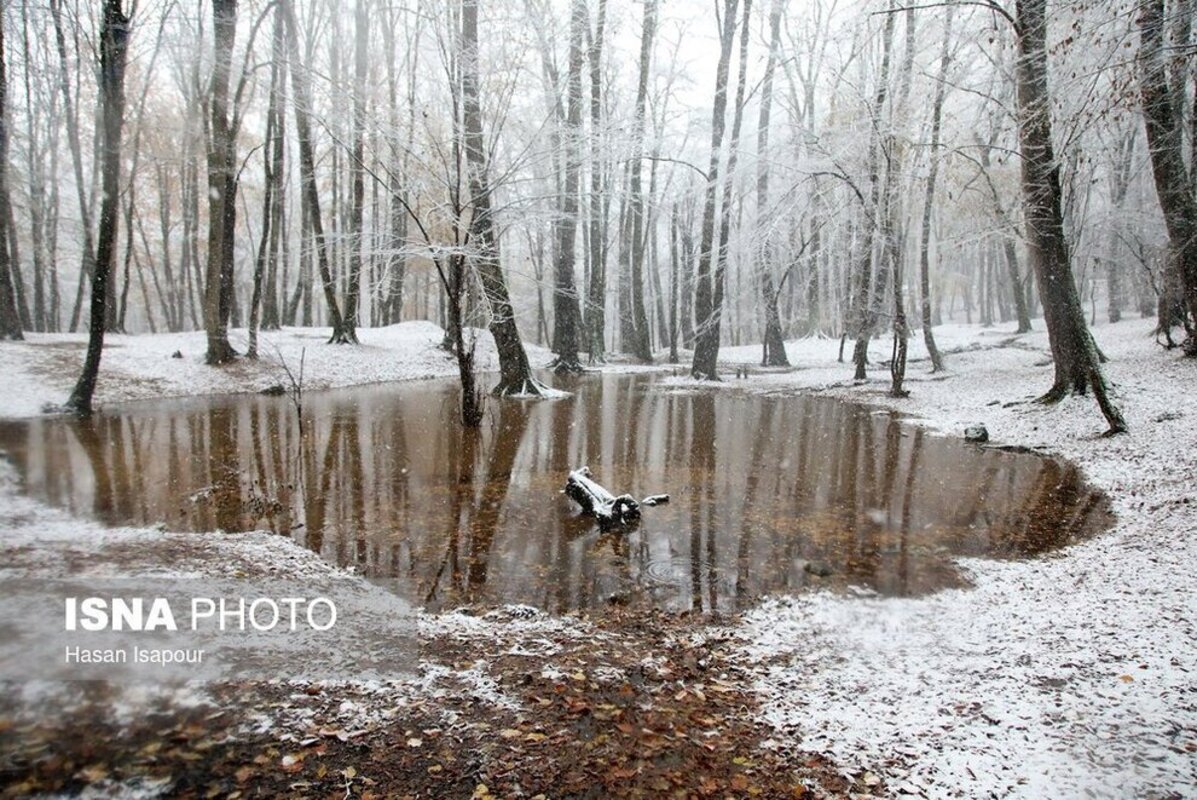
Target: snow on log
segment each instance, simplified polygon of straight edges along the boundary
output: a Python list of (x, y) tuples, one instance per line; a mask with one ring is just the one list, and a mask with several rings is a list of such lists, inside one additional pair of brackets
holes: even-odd
[(624, 525), (637, 521), (641, 516), (640, 505), (632, 496), (625, 494), (617, 497), (592, 479), (592, 474), (588, 467), (584, 466), (570, 472), (567, 479), (565, 491), (568, 496), (580, 505), (584, 512), (595, 517), (602, 527)]

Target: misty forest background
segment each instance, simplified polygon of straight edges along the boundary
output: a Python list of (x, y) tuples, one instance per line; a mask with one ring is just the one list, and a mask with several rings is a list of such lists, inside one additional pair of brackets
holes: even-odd
[(932, 326), (952, 319), (1025, 331), (1042, 315), (1051, 331), (1057, 378), (1047, 399), (1092, 386), (1114, 431), (1121, 422), (1103, 387), (1098, 353), (1084, 326), (1128, 315), (1158, 315), (1160, 342), (1180, 344), (1197, 308), (1197, 128), (1193, 0), (916, 2), (831, 0), (221, 0), (194, 4), (163, 0), (9, 0), (3, 7), (4, 127), (0, 151), (0, 319), (6, 332), (121, 332), (206, 331), (208, 363), (221, 364), (245, 352), (228, 328), (247, 328), (249, 355), (257, 353), (257, 329), (324, 325), (351, 347), (358, 328), (426, 318), (445, 326), (464, 373), (472, 369), (472, 327), (490, 327), (500, 349), (502, 391), (535, 391), (520, 338), (553, 348), (558, 369), (573, 370), (613, 353), (691, 361), (696, 377), (715, 377), (718, 346), (761, 343), (764, 364), (786, 365), (783, 339), (811, 335), (841, 337), (841, 356), (863, 377), (869, 339), (893, 336), (893, 392), (900, 393), (907, 337), (922, 336), (938, 369)]

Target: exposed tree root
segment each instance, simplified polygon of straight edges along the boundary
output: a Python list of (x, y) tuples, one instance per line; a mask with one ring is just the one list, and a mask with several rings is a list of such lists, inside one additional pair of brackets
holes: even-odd
[(492, 396), (501, 397), (512, 397), (535, 398), (543, 397), (549, 393), (548, 387), (533, 378), (527, 378), (512, 384), (500, 382), (491, 392)]
[(218, 366), (233, 362), (239, 355), (227, 341), (223, 341), (218, 344), (214, 345), (210, 342), (205, 358), (205, 363), (210, 366)]
[(356, 331), (340, 329), (334, 329), (328, 341), (329, 344), (360, 344), (355, 332)]
[(549, 364), (548, 368), (552, 370), (557, 374), (580, 374), (585, 372), (585, 368), (577, 357), (570, 359), (558, 357)]

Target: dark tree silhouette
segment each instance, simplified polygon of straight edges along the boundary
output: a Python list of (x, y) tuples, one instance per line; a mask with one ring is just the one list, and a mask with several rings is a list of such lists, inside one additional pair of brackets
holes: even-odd
[[(1197, 206), (1183, 152), (1184, 144), (1183, 115), (1174, 102), (1174, 98), (1183, 96), (1184, 86), (1169, 86), (1164, 50), (1164, 0), (1145, 0), (1140, 8), (1141, 47), (1139, 57), (1139, 79), (1154, 181), (1169, 236), (1170, 262), (1165, 268), (1179, 277), (1190, 318), (1186, 323), (1188, 335), (1184, 350), (1188, 355), (1197, 356), (1197, 254)], [(1161, 326), (1168, 324), (1161, 318)]]
[(86, 416), (92, 412), (92, 402), (103, 348), (108, 294), (107, 287), (116, 246), (119, 209), (119, 177), (125, 100), (124, 87), (130, 25), (129, 18), (124, 15), (120, 0), (106, 0), (104, 5), (101, 41), (100, 89), (101, 93), (103, 136), (102, 167), (102, 197), (98, 240), (92, 278), (88, 345), (82, 372), (66, 404), (69, 411)]
[[(720, 178), (720, 160), (726, 121), (727, 93), (728, 76), (735, 35), (735, 23), (738, 0), (724, 0), (720, 46), (712, 113), (712, 127), (709, 170), (705, 190), (694, 298), (694, 314), (696, 322), (695, 349), (691, 372), (695, 378), (717, 380), (718, 330), (716, 316), (716, 286), (719, 276), (713, 273), (712, 266), (715, 247), (715, 216)], [(725, 208), (724, 215), (730, 214), (730, 210)]]
[(1053, 149), (1046, 41), (1046, 0), (1017, 0), (1015, 26), (1018, 44), (1018, 60), (1016, 72), (1018, 121), (1028, 253), (1036, 275), (1055, 366), (1055, 381), (1041, 401), (1055, 403), (1071, 392), (1080, 394), (1091, 388), (1108, 423), (1110, 433), (1126, 432), (1126, 423), (1108, 393), (1095, 344), (1088, 330), (1072, 271), (1063, 222), (1060, 174)]
[(229, 115), (229, 92), (232, 51), (236, 32), (237, 0), (213, 0), (213, 64), (209, 90), (208, 194), (209, 206), (209, 231), (203, 307), (207, 344), (206, 362), (211, 365), (225, 364), (237, 355), (229, 343), (227, 330), (233, 299), (233, 263), (236, 214), (237, 168), (235, 161), (235, 128)]
[(500, 258), (499, 239), (492, 206), (492, 194), (488, 170), (488, 158), (483, 129), (478, 53), (478, 0), (462, 0), (461, 70), (464, 141), (470, 197), (473, 212), (469, 233), (478, 251), (474, 259), (475, 270), (491, 310), (489, 328), (495, 341), (500, 363), (500, 381), (493, 391), (496, 395), (541, 395), (543, 387), (534, 379), (518, 330)]
[[(6, 339), (21, 340), (23, 336), (10, 260), (10, 254), (7, 237), (8, 229), (6, 225), (0, 224), (0, 336)], [(0, 206), (7, 208), (10, 204), (7, 172), (8, 154), (7, 77), (5, 72), (4, 33), (4, 21), (0, 14)]]
[(557, 240), (557, 262), (555, 267), (554, 318), (554, 341), (557, 357), (553, 366), (558, 373), (576, 373), (582, 370), (578, 354), (581, 319), (575, 275), (575, 246), (578, 223), (578, 201), (582, 107), (582, 32), (587, 23), (585, 3), (581, 0), (573, 0), (571, 5), (566, 127), (564, 141), (564, 182), (560, 216), (555, 225)]

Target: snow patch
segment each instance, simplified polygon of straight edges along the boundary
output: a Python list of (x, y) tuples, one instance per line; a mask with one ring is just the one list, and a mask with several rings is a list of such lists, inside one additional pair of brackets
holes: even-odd
[[(964, 560), (974, 588), (909, 599), (816, 594), (775, 599), (746, 614), (732, 631), (753, 671), (763, 715), (781, 742), (828, 755), (848, 771), (874, 770), (892, 791), (920, 797), (1181, 797), (1197, 792), (1197, 612), (1191, 565), (1197, 562), (1197, 524), (1192, 485), (1197, 463), (1191, 427), (1182, 415), (1189, 408), (1194, 364), (1153, 344), (1150, 319), (1095, 326), (1094, 334), (1110, 361), (1106, 370), (1132, 432), (1105, 440), (1103, 421), (1091, 397), (1073, 397), (1052, 408), (1028, 402), (1052, 383), (1042, 322), (1026, 336), (955, 324), (935, 329), (951, 372), (929, 374), (920, 338), (911, 340), (910, 399), (888, 398), (888, 370), (875, 369), (863, 385), (847, 380), (851, 365), (833, 363), (839, 342), (813, 339), (786, 344), (795, 371), (760, 373), (721, 384), (753, 392), (819, 391), (916, 415), (914, 422), (959, 437), (967, 425), (982, 421), (997, 442), (1027, 446), (1073, 460), (1111, 499), (1118, 521), (1112, 531), (1050, 557), (1020, 562)], [(721, 357), (740, 364), (760, 357), (756, 347), (723, 350)], [(885, 339), (871, 353), (875, 362), (889, 354)]]

